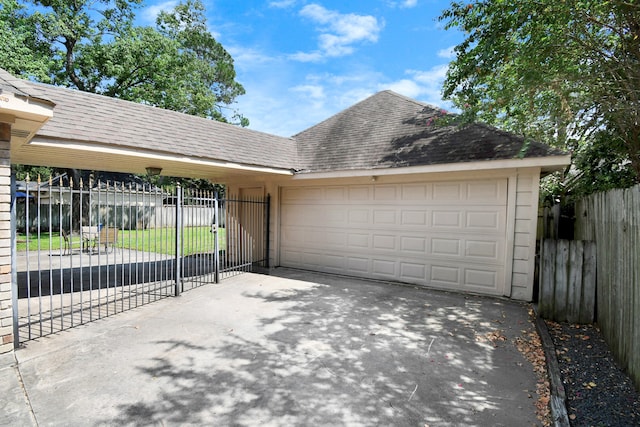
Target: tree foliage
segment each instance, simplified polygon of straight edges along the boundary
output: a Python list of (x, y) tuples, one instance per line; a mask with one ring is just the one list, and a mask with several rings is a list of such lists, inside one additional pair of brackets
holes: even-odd
[[(207, 29), (204, 4), (199, 0), (185, 0), (170, 11), (163, 11), (158, 15), (155, 27), (136, 26), (134, 22), (136, 10), (142, 0), (21, 0), (1, 0), (3, 8), (0, 13), (0, 66), (15, 74), (58, 85), (147, 104), (221, 121), (227, 121), (225, 111), (245, 90), (237, 80), (232, 57)], [(244, 126), (248, 125), (248, 120), (234, 111), (231, 120)]]
[[(155, 106), (215, 120), (248, 126), (248, 120), (231, 107), (237, 97), (244, 94), (244, 88), (237, 81), (232, 57), (207, 29), (204, 4), (199, 0), (184, 0), (169, 11), (160, 11), (154, 27), (135, 25), (135, 13), (142, 0), (0, 0), (0, 66), (13, 74), (39, 81)], [(195, 181), (192, 183), (203, 186), (203, 182)], [(79, 171), (67, 170), (70, 175)]]
[(457, 28), (465, 32), (465, 39), (455, 49), (456, 56), (450, 65), (444, 86), (444, 96), (453, 100), (469, 119), (479, 119), (574, 152), (582, 157), (581, 168), (593, 164), (586, 160), (609, 146), (617, 161), (601, 163), (592, 170), (582, 170), (584, 179), (592, 178), (595, 172), (615, 175), (622, 169), (631, 169), (636, 182), (640, 176), (640, 3), (629, 0), (537, 0), (533, 1), (505, 0), (476, 0), (469, 2), (453, 2), (440, 18), (448, 28)]
[(21, 75), (32, 76), (41, 81), (48, 82), (49, 58), (49, 45), (37, 37), (34, 27), (35, 23), (33, 17), (28, 14), (24, 6), (19, 4), (17, 0), (0, 0), (0, 67), (15, 75)]

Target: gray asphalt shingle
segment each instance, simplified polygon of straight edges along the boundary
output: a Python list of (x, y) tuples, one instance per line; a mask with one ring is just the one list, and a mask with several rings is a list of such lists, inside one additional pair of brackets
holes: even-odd
[(233, 162), (244, 164), (288, 169), (296, 165), (296, 147), (291, 139), (246, 129), (233, 125), (122, 100), (60, 87), (33, 83), (27, 84), (56, 103), (53, 116), (38, 133), (39, 137), (73, 141), (77, 140), (107, 145), (131, 148)]
[(539, 143), (478, 123), (459, 126), (442, 123), (443, 111), (434, 107), (405, 97), (390, 91), (382, 91), (292, 137), (297, 141), (301, 167), (309, 172), (321, 171), (388, 168), (510, 159), (521, 156), (525, 158), (563, 155), (560, 151)]
[(301, 173), (364, 169), (398, 168), (402, 167), (539, 157), (564, 155), (561, 151), (483, 124), (447, 125), (438, 120), (444, 113), (439, 109), (389, 91), (380, 92), (290, 138), (281, 137), (207, 119), (122, 100), (60, 87), (20, 80), (0, 69), (0, 88), (20, 95), (49, 100), (55, 104), (53, 117), (42, 127), (36, 136), (53, 140), (80, 141), (114, 147), (134, 148), (173, 155), (232, 162), (247, 165), (291, 169)]

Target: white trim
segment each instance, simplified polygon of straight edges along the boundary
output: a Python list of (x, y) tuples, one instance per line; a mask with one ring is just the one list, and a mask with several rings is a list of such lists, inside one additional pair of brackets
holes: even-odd
[(53, 116), (53, 103), (43, 102), (33, 99), (25, 99), (22, 97), (17, 97), (10, 93), (4, 93), (0, 93), (0, 113), (14, 115), (18, 117), (37, 121), (41, 124), (45, 122)]
[(99, 144), (93, 145), (89, 145), (82, 143), (63, 141), (58, 141), (52, 142), (48, 139), (35, 136), (28, 145), (33, 146), (72, 150), (79, 150), (87, 152), (94, 152), (102, 155), (107, 154), (161, 161), (183, 163), (202, 166), (246, 171), (289, 176), (293, 175), (292, 171), (288, 169), (279, 169), (275, 168), (247, 165), (226, 161), (197, 158), (197, 157), (162, 154), (146, 151), (142, 151), (138, 148), (116, 148)]
[(536, 257), (536, 245), (537, 237), (538, 215), (540, 184), (540, 172), (531, 176), (532, 186), (532, 194), (530, 216), (531, 222), (529, 231), (531, 238), (529, 248), (528, 272), (527, 291), (528, 300), (531, 300), (533, 296), (534, 276)]
[(452, 172), (462, 172), (488, 170), (521, 168), (534, 167), (540, 167), (546, 170), (559, 170), (571, 163), (571, 155), (554, 156), (519, 159), (493, 160), (451, 163), (434, 165), (376, 169), (361, 169), (321, 172), (297, 173), (292, 178), (298, 180), (336, 178), (358, 177), (367, 176), (372, 177), (376, 176), (399, 175), (427, 173)]
[(519, 175), (517, 170), (513, 175), (509, 176), (507, 184), (507, 211), (505, 245), (505, 287), (502, 294), (507, 297), (511, 297), (513, 289), (513, 273), (514, 255), (515, 233), (515, 227), (517, 203), (517, 187)]

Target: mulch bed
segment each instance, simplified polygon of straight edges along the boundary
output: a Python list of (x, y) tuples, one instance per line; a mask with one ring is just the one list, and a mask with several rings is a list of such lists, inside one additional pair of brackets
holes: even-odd
[(577, 325), (547, 321), (547, 327), (555, 345), (558, 363), (567, 396), (567, 410), (572, 427), (583, 426), (640, 426), (640, 394), (629, 377), (616, 363), (598, 329), (591, 325)]

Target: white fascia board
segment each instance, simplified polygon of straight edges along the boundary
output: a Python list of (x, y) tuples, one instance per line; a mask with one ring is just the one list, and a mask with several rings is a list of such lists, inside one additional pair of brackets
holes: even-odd
[(251, 172), (289, 176), (293, 175), (293, 171), (289, 169), (274, 168), (243, 164), (220, 160), (206, 159), (182, 155), (176, 155), (146, 151), (134, 148), (107, 146), (99, 143), (91, 144), (69, 141), (50, 139), (36, 136), (30, 141), (29, 145), (33, 146), (48, 147), (56, 149), (81, 150), (87, 152), (94, 152), (98, 154), (108, 154), (148, 160), (154, 160), (183, 163), (191, 165), (195, 165)]
[(14, 96), (12, 93), (0, 93), (0, 114), (12, 115), (16, 117), (39, 122), (42, 124), (44, 123), (53, 116), (53, 103), (41, 102), (37, 100)]
[(520, 159), (492, 160), (431, 165), (390, 168), (372, 169), (360, 169), (323, 172), (296, 173), (293, 179), (314, 179), (337, 178), (398, 175), (452, 172), (462, 172), (507, 169), (537, 167), (547, 170), (560, 170), (571, 163), (571, 155), (554, 156)]

